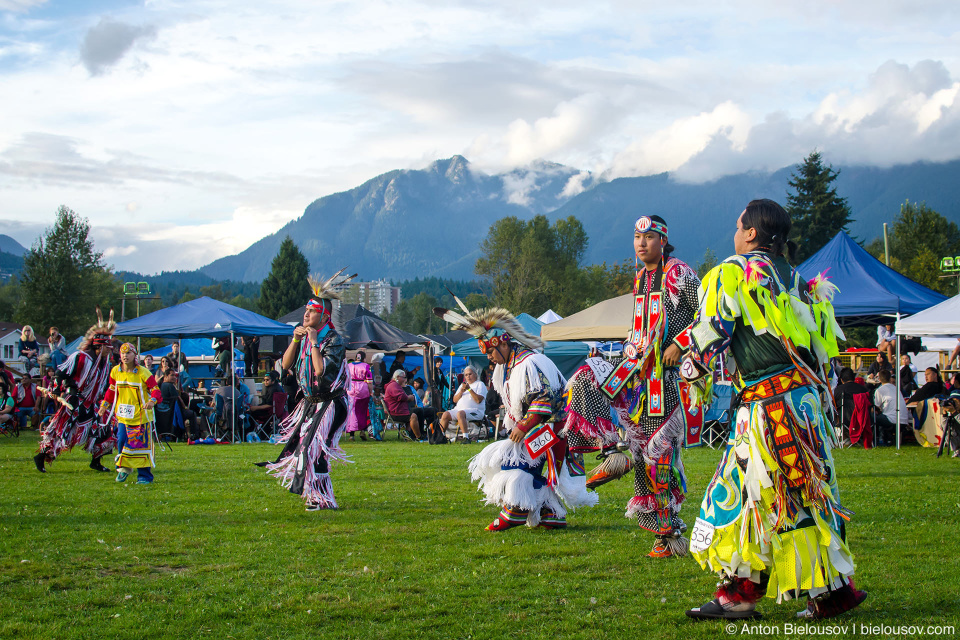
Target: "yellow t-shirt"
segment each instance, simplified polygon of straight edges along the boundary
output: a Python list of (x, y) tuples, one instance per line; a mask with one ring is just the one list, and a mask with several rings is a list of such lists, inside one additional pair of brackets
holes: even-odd
[(107, 399), (112, 395), (114, 413), (119, 421), (124, 424), (137, 425), (152, 421), (154, 417), (152, 410), (145, 410), (144, 406), (151, 397), (152, 392), (159, 392), (155, 378), (145, 367), (139, 366), (132, 372), (124, 372), (121, 365), (116, 365), (110, 372), (110, 384)]

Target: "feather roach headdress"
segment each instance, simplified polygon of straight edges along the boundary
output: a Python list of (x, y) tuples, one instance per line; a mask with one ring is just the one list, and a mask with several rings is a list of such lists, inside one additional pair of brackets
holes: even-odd
[(112, 344), (112, 337), (116, 327), (113, 308), (110, 309), (109, 316), (107, 321), (103, 320), (101, 308), (96, 306), (97, 323), (88, 329), (79, 347), (80, 350), (87, 350), (90, 346), (97, 347)]
[(328, 314), (332, 313), (332, 305), (330, 301), (335, 299), (339, 300), (340, 298), (337, 287), (346, 283), (357, 277), (357, 274), (346, 276), (341, 276), (347, 267), (343, 267), (332, 276), (325, 280), (318, 275), (313, 275), (308, 277), (308, 281), (313, 292), (314, 296), (307, 304), (306, 306)]
[(470, 311), (455, 294), (454, 298), (463, 313), (445, 308), (434, 308), (435, 315), (451, 323), (455, 329), (466, 331), (478, 338), (480, 350), (484, 354), (501, 344), (515, 341), (531, 349), (541, 349), (545, 346), (540, 338), (527, 332), (512, 314), (503, 308), (495, 307)]

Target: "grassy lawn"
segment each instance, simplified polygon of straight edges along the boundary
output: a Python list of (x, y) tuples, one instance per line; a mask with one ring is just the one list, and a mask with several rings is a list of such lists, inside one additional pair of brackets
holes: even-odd
[[(466, 473), (466, 462), (482, 445), (431, 446), (393, 441), (345, 443), (355, 463), (333, 469), (340, 511), (305, 513), (298, 497), (288, 493), (251, 462), (274, 457), (280, 448), (265, 444), (177, 447), (171, 452), (159, 452), (154, 485), (116, 484), (113, 476), (88, 470), (89, 457), (74, 450), (41, 475), (32, 468), (36, 434), (28, 431), (17, 440), (0, 439), (0, 638), (506, 638), (712, 638), (725, 636), (722, 624), (688, 622), (682, 611), (709, 599), (716, 581), (691, 559), (654, 560), (646, 557), (653, 539), (622, 515), (633, 484), (625, 480), (602, 487), (599, 506), (570, 515), (568, 531), (515, 529), (498, 535), (483, 531), (496, 509), (482, 505)], [(960, 459), (935, 459), (933, 450), (914, 447), (900, 451), (843, 450), (836, 455), (844, 504), (856, 512), (848, 533), (858, 564), (858, 585), (871, 593), (857, 613), (834, 620), (841, 625), (960, 625)], [(694, 449), (685, 453), (690, 485), (683, 516), (691, 527), (705, 486), (720, 456), (718, 451)], [(765, 625), (792, 623), (801, 604), (762, 602)]]

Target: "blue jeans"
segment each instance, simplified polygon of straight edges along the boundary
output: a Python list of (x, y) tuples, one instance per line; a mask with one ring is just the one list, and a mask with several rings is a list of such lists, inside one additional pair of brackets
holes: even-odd
[(30, 408), (20, 407), (16, 411), (19, 416), (20, 426), (20, 430), (25, 429), (27, 423), (29, 419), (35, 412), (35, 408)]

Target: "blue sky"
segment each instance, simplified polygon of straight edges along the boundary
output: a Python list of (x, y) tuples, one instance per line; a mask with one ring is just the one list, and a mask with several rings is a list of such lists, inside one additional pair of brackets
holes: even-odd
[(120, 2), (0, 0), (0, 230), (28, 246), (64, 203), (91, 220), (95, 240), (111, 264), (144, 272), (195, 267), (239, 250), (297, 216), (315, 198), (353, 187), (388, 169), (424, 167), (435, 159), (464, 154), (479, 171), (498, 172), (542, 158), (611, 178), (671, 171), (677, 180), (701, 181), (747, 170), (772, 170), (795, 163), (816, 147), (835, 165), (942, 161), (960, 157), (960, 2), (875, 1), (583, 2), (420, 1), (326, 2), (219, 0)]

